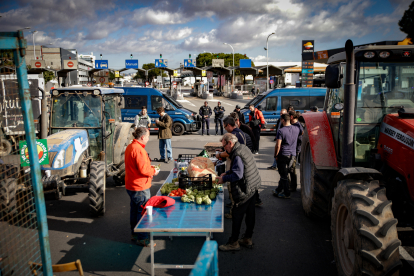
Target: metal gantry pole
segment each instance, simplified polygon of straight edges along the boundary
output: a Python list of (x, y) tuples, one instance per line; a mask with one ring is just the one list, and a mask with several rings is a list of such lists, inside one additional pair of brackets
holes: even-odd
[(39, 238), (43, 268), (43, 274), (47, 276), (52, 276), (53, 274), (48, 231), (47, 218), (43, 188), (40, 171), (40, 166), (38, 156), (35, 131), (33, 122), (34, 122), (32, 107), (31, 102), (31, 97), (27, 75), (26, 64), (24, 57), (26, 53), (26, 42), (24, 39), (22, 30), (17, 32), (17, 44), (13, 47), (19, 46), (20, 51), (14, 50), (14, 58), (16, 66), (16, 74), (19, 85), (19, 94), (21, 101), (21, 105), (24, 122), (24, 126), (28, 148), (29, 157), (31, 170), (30, 171), (32, 180), (33, 190), (35, 197), (35, 207), (36, 207)]
[[(234, 66), (234, 50), (233, 46), (227, 43), (222, 43), (231, 47), (233, 52), (233, 68)], [(232, 70), (232, 83), (234, 89), (234, 67)]]
[(267, 78), (266, 87), (266, 91), (269, 90), (269, 79), (268, 64), (268, 40), (271, 35), (276, 34), (274, 33), (270, 34), (267, 38), (266, 46), (267, 58)]

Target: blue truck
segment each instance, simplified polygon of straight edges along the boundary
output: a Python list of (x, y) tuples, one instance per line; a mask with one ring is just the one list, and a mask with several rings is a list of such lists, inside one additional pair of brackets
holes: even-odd
[(125, 107), (121, 112), (123, 122), (128, 122), (133, 123), (135, 116), (141, 112), (142, 106), (146, 106), (148, 114), (151, 119), (150, 131), (159, 131), (155, 124), (155, 120), (159, 118), (159, 116), (155, 110), (159, 107), (164, 107), (165, 111), (173, 120), (172, 133), (178, 136), (183, 134), (186, 132), (197, 132), (201, 127), (201, 119), (196, 111), (192, 111), (183, 107), (180, 103), (165, 93), (153, 88), (135, 87), (123, 87), (125, 103)]

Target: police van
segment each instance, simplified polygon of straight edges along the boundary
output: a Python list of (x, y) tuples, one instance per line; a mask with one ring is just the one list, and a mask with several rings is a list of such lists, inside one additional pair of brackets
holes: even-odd
[(323, 109), (326, 91), (326, 88), (281, 88), (262, 93), (254, 98), (244, 106), (241, 112), (245, 117), (245, 121), (248, 122), (250, 112), (249, 107), (252, 103), (256, 108), (260, 105), (264, 117), (266, 122), (266, 127), (261, 131), (276, 131), (276, 123), (280, 116), (281, 109), (287, 109), (291, 104), (295, 111), (300, 111), (302, 114), (305, 110), (309, 111), (312, 106), (317, 106), (320, 111)]
[(164, 107), (165, 111), (173, 120), (172, 133), (175, 135), (181, 135), (185, 132), (197, 132), (201, 127), (201, 120), (197, 112), (185, 108), (177, 101), (165, 93), (153, 88), (137, 87), (122, 87), (125, 93), (123, 94), (125, 102), (125, 109), (121, 110), (122, 121), (134, 123), (134, 117), (141, 112), (142, 106), (146, 106), (148, 115), (151, 119), (151, 125), (149, 129), (151, 131), (159, 131), (154, 121), (160, 117), (155, 110), (159, 107)]

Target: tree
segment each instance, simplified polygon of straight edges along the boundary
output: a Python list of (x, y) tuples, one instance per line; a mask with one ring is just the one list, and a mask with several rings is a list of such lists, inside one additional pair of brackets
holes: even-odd
[[(224, 59), (224, 66), (226, 67), (233, 66), (233, 54), (217, 53), (209, 54), (211, 53), (202, 53), (197, 56), (196, 61), (197, 67), (211, 66), (212, 64), (212, 59)], [(235, 53), (234, 56), (234, 66), (239, 66), (240, 62), (240, 59), (249, 59), (249, 57), (239, 53)], [(236, 70), (236, 75), (240, 75), (240, 71)], [(253, 68), (254, 64), (252, 61), (252, 66)]]
[(55, 77), (53, 72), (49, 71), (44, 71), (43, 74), (43, 78), (44, 76), (45, 83), (49, 82), (49, 81), (54, 79)]
[(400, 30), (405, 33), (406, 33), (408, 38), (412, 39), (414, 43), (414, 0), (410, 5), (408, 9), (405, 11), (403, 16), (399, 22), (398, 25), (400, 26)]

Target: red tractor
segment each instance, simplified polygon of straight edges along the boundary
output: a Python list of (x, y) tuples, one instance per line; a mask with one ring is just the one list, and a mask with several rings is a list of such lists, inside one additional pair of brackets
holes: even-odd
[(354, 48), (352, 41), (347, 40), (344, 51), (329, 57), (326, 72), (326, 82), (327, 90), (323, 112), (309, 112), (302, 115), (307, 126), (303, 138), (301, 156), (301, 193), (303, 209), (308, 216), (322, 218), (330, 216), (333, 248), (339, 275), (397, 275), (402, 264), (399, 258), (399, 248), (401, 244), (397, 232), (397, 223), (414, 225), (414, 46), (404, 45), (365, 46)]

